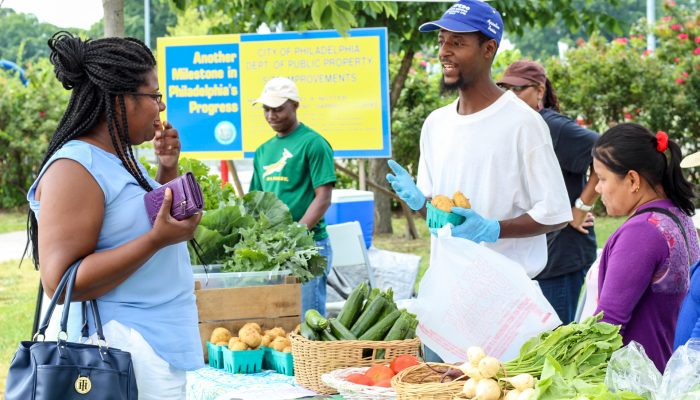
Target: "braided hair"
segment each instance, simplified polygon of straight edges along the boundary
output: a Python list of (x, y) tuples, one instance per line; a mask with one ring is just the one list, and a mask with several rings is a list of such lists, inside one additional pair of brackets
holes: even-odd
[[(150, 49), (142, 42), (134, 38), (119, 38), (115, 37), (92, 40), (83, 40), (63, 30), (54, 34), (48, 41), (48, 45), (51, 50), (50, 58), (56, 76), (66, 90), (72, 90), (68, 105), (50, 141), (37, 176), (53, 155), (69, 141), (85, 135), (101, 121), (106, 120), (112, 143), (124, 167), (144, 190), (151, 192), (152, 188), (145, 178), (134, 156), (129, 137), (124, 93), (134, 92), (145, 83), (145, 76), (156, 67), (156, 61)], [(27, 221), (28, 239), (25, 254), (31, 241), (33, 259), (35, 268), (39, 269), (38, 246), (38, 223), (34, 213), (30, 208)], [(118, 107), (121, 117), (117, 114)]]

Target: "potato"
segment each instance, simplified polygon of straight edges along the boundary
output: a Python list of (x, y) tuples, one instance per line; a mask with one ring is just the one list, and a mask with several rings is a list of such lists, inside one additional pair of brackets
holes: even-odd
[(283, 350), (283, 352), (287, 353), (291, 353), (292, 351), (291, 346), (287, 346), (289, 347), (285, 347)]
[(441, 195), (437, 195), (431, 200), (431, 204), (435, 207), (443, 211), (447, 212), (451, 212), (452, 207), (456, 206), (455, 205), (453, 201), (449, 198), (447, 196)]
[(234, 343), (229, 345), (229, 350), (236, 351), (248, 350), (248, 346), (245, 343), (241, 342), (234, 342)]
[(228, 344), (228, 342), (218, 342), (216, 343), (215, 344), (215, 345), (220, 346), (227, 346)]
[(256, 330), (258, 334), (262, 334), (262, 330), (259, 324), (252, 322), (251, 323), (247, 323), (240, 329), (247, 328), (252, 328)]
[(287, 347), (291, 346), (291, 342), (286, 338), (282, 337), (278, 337), (274, 339), (272, 343), (272, 347), (273, 349), (278, 351), (282, 351)]
[(213, 330), (211, 334), (210, 341), (212, 343), (224, 342), (228, 342), (232, 336), (231, 332), (227, 329), (222, 327), (218, 327)]
[(258, 332), (253, 329), (247, 329), (249, 330), (240, 329), (239, 336), (242, 342), (252, 348), (255, 348), (261, 345), (262, 337)]
[(275, 327), (268, 331), (275, 337), (286, 337), (287, 334), (283, 328), (279, 327)]
[(262, 336), (261, 342), (261, 346), (270, 347), (271, 344), (275, 337), (268, 334), (266, 334)]
[(226, 345), (230, 348), (231, 348), (234, 343), (241, 343), (240, 339), (237, 337), (232, 337)]
[(462, 192), (458, 191), (453, 195), (453, 197), (455, 206), (468, 209), (472, 207), (469, 200)]

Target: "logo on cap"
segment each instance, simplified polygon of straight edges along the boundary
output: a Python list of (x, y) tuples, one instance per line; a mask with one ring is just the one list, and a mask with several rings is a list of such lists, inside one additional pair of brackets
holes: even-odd
[(449, 14), (452, 15), (456, 14), (467, 15), (470, 9), (470, 7), (463, 4), (458, 3), (456, 4), (455, 4), (446, 11), (445, 14)]
[(498, 30), (499, 32), (501, 29), (500, 25), (498, 23), (494, 22), (490, 19), (488, 19), (487, 22), (488, 26), (487, 29), (491, 32), (495, 34), (498, 34)]

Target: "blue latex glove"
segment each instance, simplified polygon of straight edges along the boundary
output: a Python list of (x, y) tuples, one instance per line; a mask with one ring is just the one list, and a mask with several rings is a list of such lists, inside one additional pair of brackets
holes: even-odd
[(387, 174), (386, 179), (391, 185), (393, 189), (397, 194), (412, 210), (416, 211), (420, 210), (425, 206), (426, 198), (418, 188), (410, 174), (400, 165), (393, 160), (389, 160), (388, 165), (394, 174)]
[(473, 210), (459, 207), (453, 207), (451, 211), (466, 218), (464, 222), (451, 230), (452, 236), (467, 239), (476, 243), (485, 242), (493, 243), (499, 239), (500, 231), (500, 225), (498, 221), (484, 218)]

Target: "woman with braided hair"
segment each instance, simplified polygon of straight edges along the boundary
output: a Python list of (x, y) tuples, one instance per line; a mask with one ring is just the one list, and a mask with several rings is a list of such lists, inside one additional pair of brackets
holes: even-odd
[(599, 138), (593, 149), (594, 168), (599, 180), (595, 190), (600, 193), (608, 215), (629, 217), (607, 240), (601, 256), (598, 279), (599, 292), (596, 313), (604, 312), (603, 321), (622, 326), (620, 331), (625, 345), (633, 340), (641, 344), (661, 373), (673, 351), (674, 332), (681, 305), (689, 285), (689, 266), (700, 257), (697, 234), (690, 216), (694, 214), (692, 184), (686, 180), (681, 171), (681, 149), (661, 131), (655, 135), (641, 125), (626, 123), (611, 128)]
[[(65, 112), (51, 140), (37, 177), (27, 194), (30, 203), (29, 232), (35, 265), (39, 269), (44, 290), (51, 297), (65, 270), (78, 259), (83, 258), (76, 280), (73, 301), (97, 299), (109, 345), (132, 353), (140, 399), (185, 399), (185, 371), (200, 368), (203, 359), (197, 326), (197, 313), (193, 290), (193, 278), (186, 241), (192, 238), (201, 215), (178, 222), (169, 214), (173, 194), (167, 189), (162, 207), (153, 225), (149, 222), (143, 199), (145, 193), (176, 177), (180, 146), (177, 130), (160, 120), (159, 113), (165, 109), (158, 86), (155, 60), (151, 52), (142, 42), (132, 38), (108, 38), (93, 40), (82, 40), (66, 32), (58, 32), (48, 42), (56, 76), (65, 88), (72, 92)], [(141, 164), (135, 158), (131, 147), (152, 140), (158, 160), (158, 172), (155, 180), (149, 178)]]

